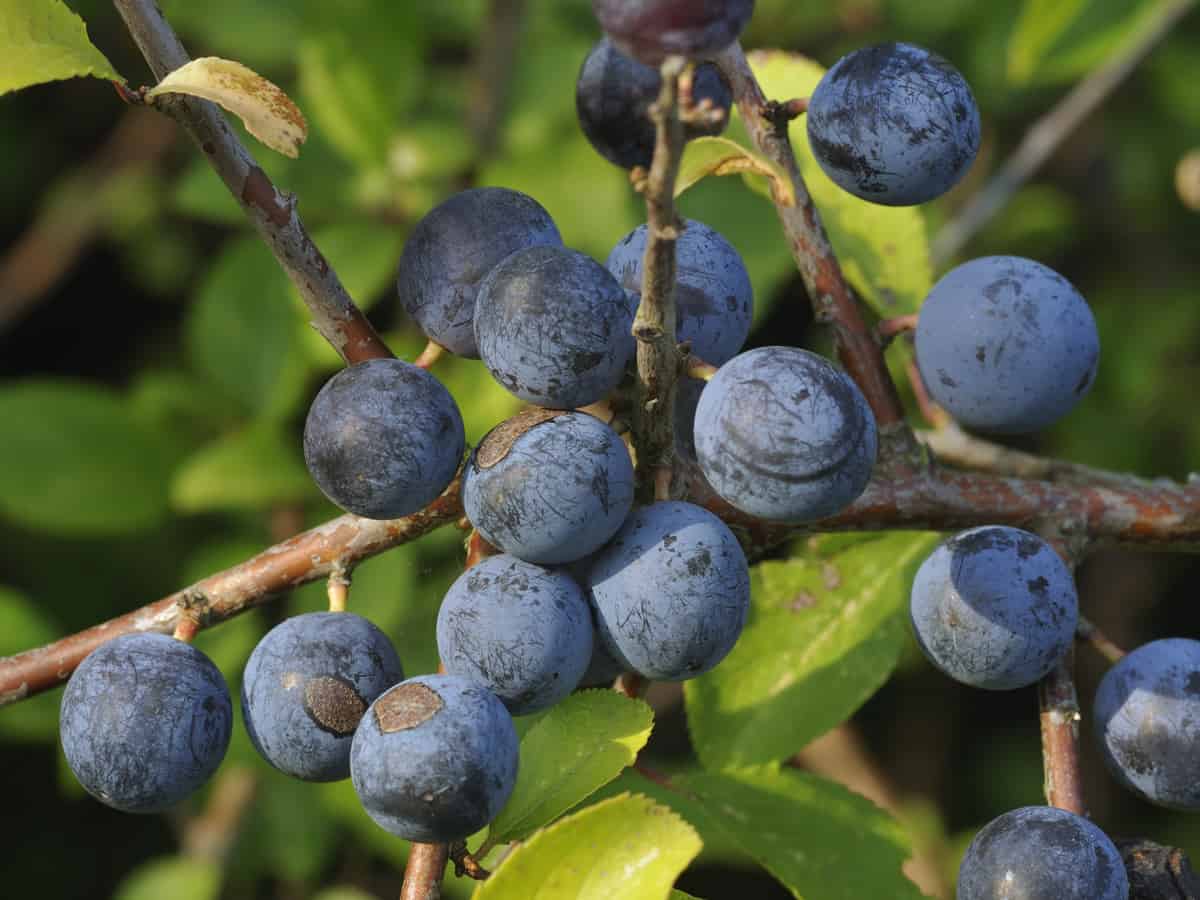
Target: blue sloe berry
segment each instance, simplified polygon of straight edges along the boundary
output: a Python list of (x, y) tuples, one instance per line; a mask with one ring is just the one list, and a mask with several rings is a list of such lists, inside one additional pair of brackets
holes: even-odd
[(60, 736), (67, 763), (85, 790), (108, 806), (125, 812), (152, 813), (168, 809), (204, 784), (221, 763), (230, 742), (233, 708), (224, 678), (208, 657), (194, 647), (166, 635), (146, 632), (123, 635), (101, 645), (84, 659), (67, 683), (60, 709)]
[(826, 73), (811, 96), (806, 115), (808, 137), (814, 156), (826, 174), (844, 190), (873, 203), (895, 206), (920, 204), (942, 195), (961, 179), (975, 158), (980, 142), (980, 119), (977, 104), (964, 78), (951, 64), (938, 55), (907, 43), (887, 43), (856, 50), (836, 62)]
[(245, 727), (254, 746), (267, 761), (286, 774), (309, 781), (334, 781), (349, 777), (349, 753), (354, 732), (371, 701), (404, 678), (401, 663), (389, 639), (367, 619), (349, 612), (312, 612), (288, 618), (265, 635), (253, 651), (244, 669), (241, 698)]
[(1065, 278), (1040, 263), (1020, 257), (996, 256), (975, 259), (956, 267), (935, 284), (921, 310), (915, 337), (917, 364), (931, 397), (966, 427), (986, 432), (1021, 433), (1048, 427), (1072, 409), (1089, 390), (1095, 378), (1100, 348), (1096, 322), (1085, 300)]
[(507, 554), (499, 554), (480, 561), (456, 579), (442, 602), (437, 621), (438, 652), (448, 673), (479, 683), (500, 698), (513, 716), (527, 714), (552, 706), (576, 688), (591, 659), (593, 646), (593, 622), (586, 597), (577, 583), (564, 572), (524, 562)]
[(444, 386), (425, 370), (397, 359), (374, 359), (341, 370), (324, 385), (312, 403), (304, 430), (304, 454), (310, 473), (323, 493), (334, 503), (353, 514), (375, 519), (397, 518), (418, 511), (437, 498), (453, 479), (465, 450), (464, 424), (455, 402)]
[(681, 55), (695, 58), (715, 54), (734, 42), (751, 17), (755, 0), (592, 0), (593, 9), (601, 26), (619, 50), (649, 65), (658, 65), (668, 55)]
[[(721, 365), (739, 352), (750, 330), (753, 310), (753, 293), (748, 273), (738, 251), (718, 232), (698, 221), (688, 220), (676, 246), (677, 273), (675, 294), (677, 341), (690, 341), (693, 354), (712, 365)], [(639, 302), (642, 287), (643, 263), (647, 237), (647, 226), (643, 224), (622, 239), (610, 253), (606, 265), (626, 290), (633, 292)]]
[(350, 762), (352, 783), (361, 803), (373, 820), (388, 832), (410, 841), (429, 843), (463, 840), (493, 820), (512, 793), (517, 777), (519, 743), (511, 716), (497, 697), (473, 681), (450, 675), (423, 675), (401, 682), (377, 698), (363, 717), (353, 739)]
[(402, 306), (428, 337), (454, 354), (472, 358), (478, 357), (473, 324), (475, 305), (480, 283), (492, 268), (512, 253), (536, 245), (562, 245), (561, 235), (549, 214), (539, 203), (524, 193), (497, 186), (468, 189), (452, 196), (425, 215), (410, 233), (400, 261), (397, 287)]
[(921, 565), (914, 580), (911, 595), (911, 619), (919, 643), (927, 658), (948, 676), (967, 685), (994, 690), (1007, 690), (1031, 685), (1046, 675), (1072, 645), (1078, 616), (1077, 594), (1072, 574), (1052, 547), (1035, 534), (1007, 526), (982, 526), (959, 533), (940, 544)]
[(836, 514), (861, 494), (869, 480), (876, 457), (878, 439), (874, 417), (857, 386), (825, 358), (800, 348), (769, 346), (742, 353), (721, 367), (702, 391), (695, 413), (694, 440), (700, 468), (713, 489), (731, 505), (753, 516), (777, 521), (809, 521)]

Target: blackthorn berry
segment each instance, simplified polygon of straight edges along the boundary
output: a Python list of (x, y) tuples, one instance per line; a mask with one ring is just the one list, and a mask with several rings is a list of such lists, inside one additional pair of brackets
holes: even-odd
[(869, 479), (878, 448), (875, 419), (857, 386), (825, 358), (802, 349), (774, 346), (744, 352), (721, 367), (703, 390), (696, 409), (694, 437), (699, 466), (714, 490), (734, 507), (760, 518), (784, 521), (810, 521), (839, 512), (861, 494)]
[(493, 820), (511, 794), (516, 781), (519, 744), (512, 719), (500, 700), (478, 684), (452, 675), (424, 675), (399, 683), (376, 699), (362, 719), (353, 739), (350, 759), (352, 784), (365, 810), (383, 829), (406, 840), (429, 843), (462, 840)]
[(602, 399), (617, 385), (635, 348), (631, 332), (636, 303), (603, 266), (581, 253), (560, 247), (540, 246), (517, 252), (493, 269), (481, 287), (476, 309), (475, 330), (480, 356), (495, 379), (515, 396), (536, 405), (564, 409), (584, 406)]
[(335, 504), (356, 515), (377, 519), (401, 517), (422, 509), (440, 495), (456, 474), (465, 448), (464, 426), (458, 408), (448, 391), (427, 371), (397, 359), (375, 359), (341, 370), (322, 387), (308, 413), (304, 436), (304, 452), (309, 471), (320, 489)]
[(146, 632), (123, 635), (100, 646), (85, 658), (68, 681), (60, 709), (60, 737), (68, 765), (85, 789), (104, 804), (125, 812), (152, 813), (168, 809), (204, 784), (222, 762), (231, 737), (232, 709), (228, 688), (219, 670), (200, 650), (166, 635)]
[(633, 504), (634, 474), (629, 452), (621, 438), (607, 425), (586, 413), (529, 409), (492, 430), (473, 453), (464, 471), (463, 502), (468, 519), (487, 541), (507, 553), (532, 563), (563, 564), (590, 554), (610, 539), (623, 522)]
[[(677, 340), (690, 342), (693, 354), (713, 365), (721, 365), (739, 352), (750, 330), (753, 307), (753, 293), (748, 273), (739, 253), (722, 235), (702, 223), (687, 219), (685, 228), (676, 245), (677, 274), (675, 291)], [(606, 265), (624, 288), (640, 298), (643, 273), (642, 265), (646, 247), (647, 225), (642, 225), (623, 238), (609, 255)]]
[(587, 598), (573, 579), (565, 573), (528, 563), (504, 553), (482, 560), (458, 577), (444, 598), (437, 620), (438, 652), (448, 673), (479, 683), (497, 696), (513, 715), (523, 715), (549, 707), (574, 690), (590, 663), (593, 647), (593, 624)]
[(1130, 652), (1111, 668), (1101, 680), (1095, 699), (1095, 729), (1106, 763), (1116, 778), (1130, 790), (1152, 803), (1181, 810), (1200, 810), (1200, 641), (1176, 638), (1155, 641)]
[(400, 261), (397, 288), (403, 307), (428, 337), (456, 355), (478, 358), (472, 321), (479, 285), (490, 270), (513, 252), (535, 245), (562, 245), (562, 239), (550, 215), (533, 198), (508, 188), (486, 187), (467, 190), (454, 195), (426, 214), (411, 232)]
[(749, 605), (749, 577), (746, 559), (735, 537), (719, 518), (702, 508), (689, 503), (666, 500), (635, 510), (610, 543), (588, 561), (582, 576), (590, 593), (596, 614), (598, 637), (608, 653), (624, 668), (656, 680), (680, 681), (693, 678), (715, 667), (732, 649), (745, 623)]
[(966, 427), (990, 432), (1023, 433), (1046, 427), (1065, 415), (1088, 392), (1096, 375), (1100, 346), (1095, 320), (1085, 300), (1066, 279), (1040, 263), (1020, 257), (996, 256), (974, 259), (953, 269), (934, 286), (920, 312), (915, 340), (918, 367), (931, 397)]
[(382, 692), (403, 679), (402, 665), (388, 638), (366, 618), (347, 612), (316, 612), (290, 617), (270, 631), (256, 646), (245, 667), (241, 695), (243, 715), (249, 737), (260, 754), (276, 768), (292, 776), (309, 781), (334, 781), (349, 777), (349, 755), (353, 734), (369, 704)]
[(963, 176), (975, 158), (980, 142), (980, 120), (977, 105), (965, 80), (953, 66), (938, 55), (907, 43), (887, 43), (854, 51), (830, 67), (811, 96), (806, 115), (808, 139), (814, 155), (824, 172), (843, 189), (870, 202), (895, 206), (920, 204), (943, 194)]
[(982, 526), (959, 533), (938, 546), (919, 568), (911, 591), (911, 618), (920, 647), (935, 666), (955, 680), (979, 688), (1005, 690), (1028, 686), (1045, 676), (1072, 645), (1078, 616), (1077, 594), (1072, 574), (1052, 547), (1035, 534), (1007, 526)]
[(593, 9), (602, 28), (621, 51), (649, 65), (658, 65), (666, 56), (676, 54), (691, 57), (701, 57), (716, 53), (735, 41), (753, 14), (754, 0), (593, 0)]

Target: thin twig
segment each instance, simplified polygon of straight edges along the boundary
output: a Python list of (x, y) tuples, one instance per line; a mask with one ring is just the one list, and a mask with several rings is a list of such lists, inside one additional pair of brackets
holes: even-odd
[[(312, 241), (299, 216), (294, 196), (279, 192), (229, 126), (217, 105), (187, 95), (171, 94), (159, 98), (153, 106), (175, 119), (202, 151), (299, 292), (312, 316), (314, 326), (349, 364), (392, 355), (343, 286), (338, 276)], [(188, 62), (189, 56), (154, 0), (114, 0), (114, 5), (157, 79)]]
[(1076, 630), (1076, 638), (1089, 644), (1109, 662), (1113, 664), (1117, 663), (1126, 655), (1126, 651), (1110, 639), (1093, 623), (1081, 614), (1078, 619)]
[(1079, 756), (1079, 727), (1080, 715), (1073, 677), (1074, 655), (1072, 647), (1047, 676), (1039, 684), (1038, 690), (1043, 754), (1045, 795), (1048, 804), (1082, 815), (1086, 815)]
[(441, 896), (441, 882), (449, 856), (449, 844), (439, 844), (419, 843), (413, 842), (411, 846), (399, 900), (438, 900)]
[(1195, 4), (1195, 0), (1164, 0), (1140, 37), (1083, 79), (1053, 108), (1031, 127), (1016, 150), (956, 218), (944, 227), (932, 244), (931, 252), (935, 266), (941, 267), (957, 256), (974, 236), (1007, 204), (1018, 189), (1033, 176), (1069, 135), (1112, 94), (1150, 53), (1176, 26)]
[(218, 863), (225, 861), (234, 845), (239, 830), (256, 794), (258, 781), (253, 771), (243, 765), (223, 766), (215, 779), (203, 812), (184, 823), (181, 841), (183, 853), (188, 856)]

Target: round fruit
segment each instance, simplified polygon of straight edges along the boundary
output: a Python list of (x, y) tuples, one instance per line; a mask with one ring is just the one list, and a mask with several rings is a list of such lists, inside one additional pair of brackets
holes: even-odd
[(1096, 374), (1100, 348), (1096, 324), (1087, 303), (1066, 279), (1042, 264), (1021, 257), (997, 256), (974, 259), (953, 269), (933, 287), (921, 310), (915, 337), (917, 364), (931, 396), (964, 426), (986, 432), (1022, 433), (1044, 428), (1068, 413), (1089, 390)]
[[(656, 139), (655, 126), (649, 115), (649, 108), (656, 100), (661, 87), (661, 76), (657, 70), (634, 60), (615, 49), (608, 38), (598, 41), (587, 56), (580, 71), (576, 87), (576, 109), (583, 132), (597, 152), (613, 163), (627, 169), (637, 166), (650, 168)], [(726, 114), (717, 126), (707, 128), (685, 124), (685, 134), (688, 138), (721, 133), (727, 123), (732, 101), (731, 91), (714, 65), (706, 63), (695, 67), (692, 84), (692, 100), (697, 105), (706, 100)]]
[(106, 805), (125, 812), (152, 813), (168, 809), (204, 784), (222, 762), (231, 737), (232, 707), (227, 685), (217, 667), (198, 649), (166, 635), (145, 632), (124, 635), (101, 645), (84, 659), (67, 683), (60, 710), (60, 738), (69, 767), (86, 790)]
[(348, 612), (315, 612), (290, 617), (270, 631), (256, 646), (245, 666), (241, 695), (243, 716), (249, 737), (260, 754), (275, 767), (291, 776), (310, 781), (334, 781), (349, 777), (349, 752), (355, 729), (370, 703), (384, 691), (403, 679), (402, 665), (388, 638), (368, 620)]
[(590, 663), (593, 647), (593, 622), (587, 599), (579, 586), (565, 573), (524, 562), (504, 553), (484, 559), (459, 576), (444, 598), (437, 620), (438, 651), (448, 673), (477, 682), (501, 699), (512, 715), (523, 715), (549, 707), (574, 690)]
[(745, 352), (722, 366), (702, 391), (695, 413), (694, 441), (700, 468), (714, 490), (731, 505), (753, 516), (778, 521), (809, 521), (836, 514), (861, 494), (869, 480), (878, 447), (875, 419), (857, 386), (823, 357), (802, 349), (774, 346)]
[(619, 50), (649, 65), (658, 65), (666, 56), (676, 54), (691, 57), (701, 57), (716, 53), (735, 41), (753, 13), (754, 0), (593, 0), (593, 9), (601, 26)]
[[(677, 340), (690, 342), (693, 354), (712, 365), (721, 365), (739, 352), (750, 330), (753, 310), (753, 293), (748, 273), (738, 251), (719, 233), (700, 222), (688, 220), (676, 246), (677, 274), (675, 291)], [(620, 241), (609, 255), (606, 265), (624, 288), (635, 295), (635, 303), (640, 301), (647, 234), (647, 225), (641, 225)]]
[(1081, 816), (1055, 807), (1032, 806), (1013, 810), (993, 820), (976, 835), (969, 846), (960, 865), (957, 886), (957, 900), (1122, 900), (1129, 900), (1129, 883), (1122, 859), (1112, 841), (1095, 825)]
[(1095, 729), (1107, 765), (1122, 784), (1151, 803), (1182, 810), (1200, 810), (1200, 641), (1177, 638), (1154, 641), (1127, 654), (1103, 676), (1095, 701)]
[(513, 252), (535, 245), (562, 246), (562, 238), (549, 214), (536, 200), (518, 191), (494, 186), (464, 190), (441, 203), (419, 221), (409, 236), (400, 261), (397, 287), (402, 306), (428, 337), (451, 352), (464, 357), (478, 358), (473, 325), (474, 311), (480, 283), (490, 270)]
[(479, 685), (457, 676), (425, 674), (396, 685), (377, 698), (365, 714), (353, 739), (350, 762), (352, 783), (363, 807), (375, 822), (390, 833), (410, 841), (430, 843), (462, 840), (479, 830), (496, 816), (515, 787), (518, 764), (518, 740), (511, 717), (500, 700)]
[(481, 287), (475, 315), (475, 332), (481, 358), (495, 379), (510, 392), (529, 403), (560, 409), (578, 408), (602, 399), (619, 383), (635, 346), (631, 333), (635, 304), (606, 269), (582, 253), (560, 247), (540, 246), (515, 253), (493, 269)]
[(1045, 677), (1072, 644), (1078, 616), (1077, 595), (1072, 574), (1052, 547), (1035, 534), (1005, 526), (982, 526), (957, 534), (940, 545), (920, 566), (911, 591), (911, 618), (918, 642), (928, 659), (945, 674), (966, 685), (993, 690), (1005, 690), (1028, 686)]
[(907, 43), (887, 43), (858, 50), (840, 59), (826, 73), (811, 96), (806, 115), (808, 139), (814, 155), (824, 172), (843, 189), (870, 202), (895, 206), (920, 204), (941, 195), (961, 179), (975, 158), (980, 142), (980, 120), (977, 105), (965, 80), (953, 66), (938, 55)]
[(632, 508), (635, 478), (629, 452), (621, 438), (607, 425), (586, 413), (543, 410), (531, 408), (490, 431), (470, 458), (464, 473), (463, 498), (465, 511), (472, 524), (487, 541), (507, 553), (532, 563), (557, 564), (572, 562), (595, 551), (612, 537)]
[(309, 410), (304, 433), (304, 454), (310, 473), (321, 490), (333, 503), (354, 514), (373, 519), (399, 518), (424, 508), (441, 494), (456, 474), (465, 448), (464, 426), (454, 399), (436, 378), (423, 369), (397, 359), (374, 359), (339, 371), (321, 389)]
[(596, 614), (598, 635), (606, 650), (621, 666), (655, 680), (680, 681), (693, 678), (715, 667), (733, 647), (744, 626), (749, 606), (749, 578), (746, 558), (734, 535), (720, 519), (706, 510), (689, 503), (668, 500), (635, 510), (611, 542), (588, 562), (582, 576), (590, 592)]

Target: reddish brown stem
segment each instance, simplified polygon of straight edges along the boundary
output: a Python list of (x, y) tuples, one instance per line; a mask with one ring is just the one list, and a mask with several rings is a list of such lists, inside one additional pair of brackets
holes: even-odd
[(1086, 815), (1079, 755), (1079, 709), (1072, 673), (1074, 662), (1073, 651), (1069, 650), (1052, 672), (1041, 681), (1038, 689), (1044, 770), (1044, 785), (1047, 804), (1081, 815)]
[(901, 334), (912, 332), (917, 328), (918, 314), (909, 314), (881, 320), (877, 323), (876, 330), (881, 343), (885, 346)]
[(1098, 628), (1092, 622), (1081, 615), (1077, 623), (1076, 634), (1077, 639), (1088, 643), (1110, 663), (1114, 664), (1118, 662), (1126, 655), (1126, 651), (1110, 639)]
[(449, 844), (412, 843), (399, 900), (438, 900), (441, 896), (441, 882), (449, 856)]

